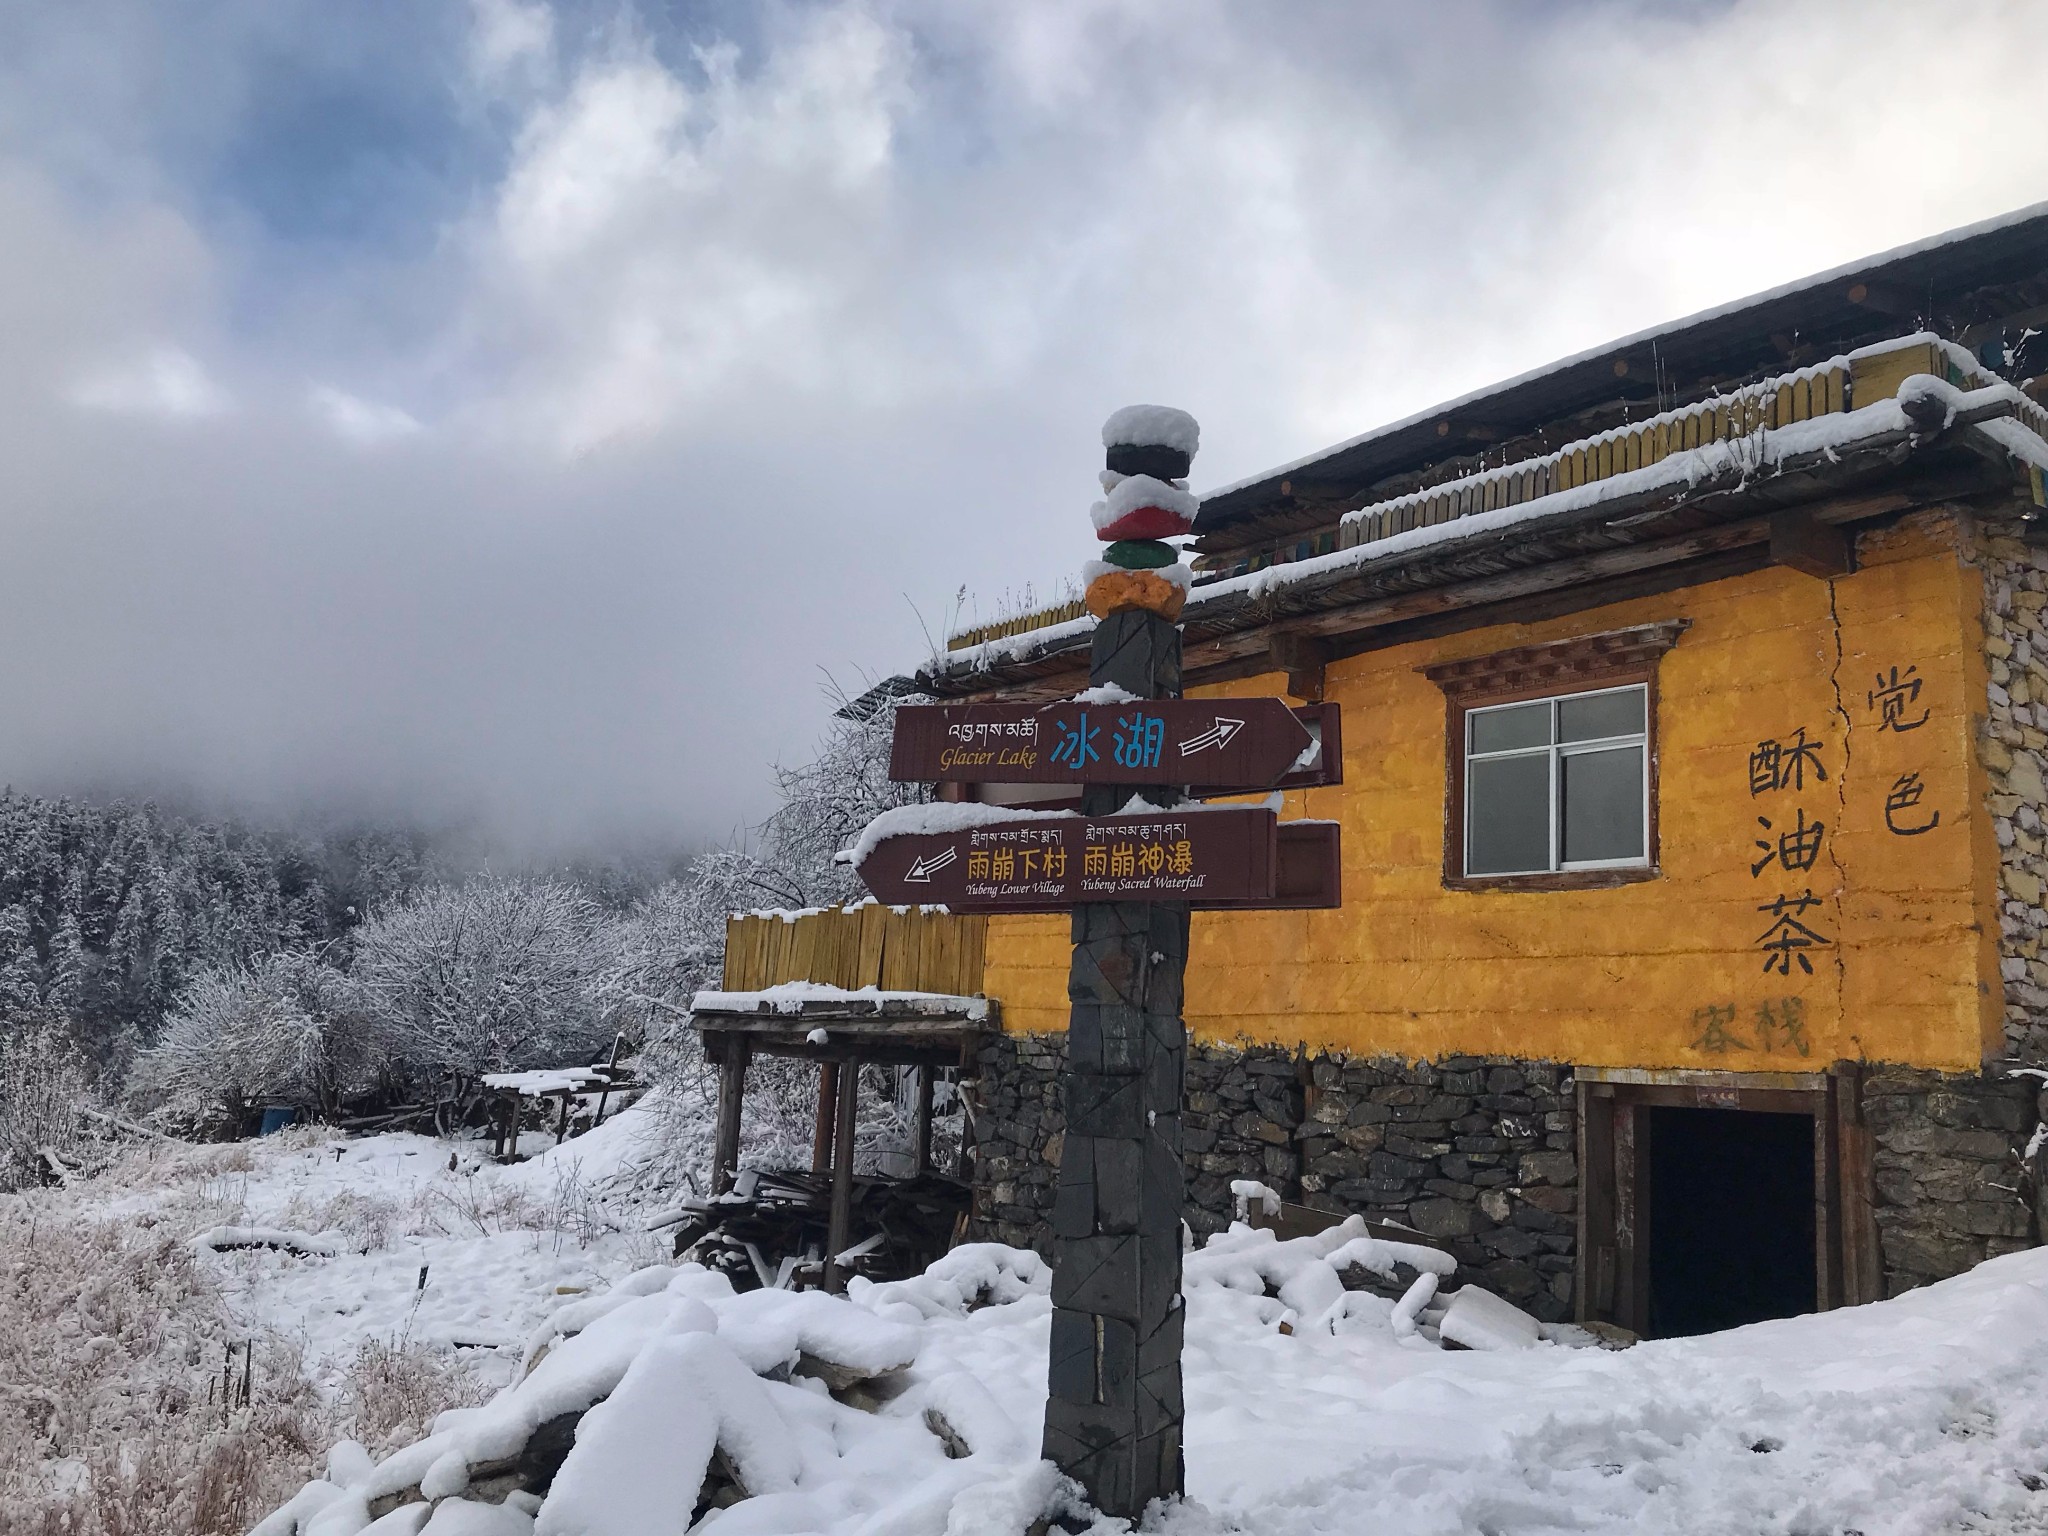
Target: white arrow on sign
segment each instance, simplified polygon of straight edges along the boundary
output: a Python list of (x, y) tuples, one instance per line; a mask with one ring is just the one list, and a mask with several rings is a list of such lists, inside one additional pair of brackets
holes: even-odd
[(942, 852), (929, 858), (921, 857), (915, 860), (911, 868), (903, 877), (906, 883), (928, 883), (933, 873), (955, 862), (958, 856), (957, 848), (949, 847)]
[(1245, 724), (1243, 720), (1217, 717), (1211, 729), (1181, 743), (1180, 750), (1183, 756), (1192, 755), (1201, 751), (1224, 746), (1242, 730)]

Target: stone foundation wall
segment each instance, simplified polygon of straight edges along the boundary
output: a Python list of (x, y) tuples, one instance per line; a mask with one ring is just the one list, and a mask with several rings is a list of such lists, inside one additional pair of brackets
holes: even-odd
[(1454, 1056), (1435, 1064), (1317, 1060), (1311, 1064), (1303, 1145), (1302, 1202), (1323, 1209), (1403, 1223), (1447, 1242), (1473, 1279), (1548, 1321), (1571, 1316), (1577, 1199), (1575, 1090), (1570, 1071), (1555, 1064)]
[[(1571, 1316), (1578, 1181), (1574, 1079), (1569, 1066), (1458, 1056), (1434, 1064), (1298, 1057), (1277, 1048), (1191, 1046), (1188, 1058), (1184, 1139), (1190, 1223), (1198, 1241), (1229, 1224), (1232, 1179), (1258, 1179), (1294, 1203), (1409, 1225), (1447, 1243), (1478, 1282), (1550, 1321)], [(2033, 1245), (2044, 1226), (2033, 1205), (2047, 1183), (2023, 1164), (2030, 1133), (2042, 1117), (2035, 1080), (1871, 1068), (1862, 1081), (1862, 1113), (1871, 1132), (1874, 1210), (1888, 1295), (1962, 1272), (1984, 1259)], [(1050, 1218), (1065, 1124), (1058, 1094), (1065, 1039), (1049, 1036), (1002, 1036), (983, 1047), (980, 1079), (970, 1086), (975, 1195), (971, 1237), (1036, 1249), (1050, 1258)]]
[[(1437, 1064), (1361, 1063), (1339, 1057), (1299, 1058), (1278, 1048), (1194, 1046), (1189, 1051), (1183, 1124), (1190, 1225), (1198, 1241), (1230, 1222), (1232, 1179), (1258, 1179), (1292, 1202), (1404, 1224), (1444, 1240), (1480, 1282), (1549, 1321), (1570, 1316), (1577, 1183), (1572, 1078), (1559, 1066), (1464, 1057)], [(1049, 1222), (1064, 1124), (1057, 1089), (1065, 1042), (1055, 1036), (1004, 1036), (985, 1045), (973, 1101), (975, 1205), (972, 1236), (1050, 1252)]]
[(2019, 520), (1986, 518), (1979, 526), (1974, 555), (1983, 577), (1987, 694), (1979, 751), (1989, 782), (1989, 805), (1999, 850), (2000, 955), (2005, 997), (2005, 1042), (2014, 1058), (2031, 1062), (2048, 1061), (2048, 860), (2048, 700), (2048, 546), (2026, 543)]
[(1888, 1296), (1967, 1270), (1984, 1259), (2034, 1246), (2040, 1226), (2033, 1208), (2037, 1181), (2022, 1164), (2030, 1133), (2037, 1120), (2035, 1084), (2028, 1078), (1960, 1077), (1880, 1067), (1864, 1076), (1861, 1111), (1872, 1136), (1873, 1202)]

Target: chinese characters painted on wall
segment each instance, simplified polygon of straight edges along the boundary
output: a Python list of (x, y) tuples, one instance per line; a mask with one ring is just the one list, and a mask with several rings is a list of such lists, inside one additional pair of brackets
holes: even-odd
[(1876, 686), (1866, 694), (1868, 706), (1879, 711), (1878, 731), (1907, 732), (1924, 726), (1930, 717), (1930, 711), (1922, 708), (1916, 717), (1908, 718), (1908, 712), (1917, 703), (1924, 681), (1917, 674), (1917, 667), (1909, 664), (1902, 675), (1897, 665), (1876, 675)]
[[(1795, 963), (1804, 975), (1814, 974), (1809, 950), (1831, 946), (1832, 941), (1815, 926), (1809, 914), (1824, 903), (1808, 884), (1795, 895), (1787, 889), (1756, 908), (1772, 920), (1754, 942), (1763, 954), (1763, 973), (1790, 976)], [(1748, 757), (1748, 781), (1751, 798), (1806, 790), (1809, 776), (1816, 786), (1829, 780), (1828, 771), (1822, 759), (1822, 742), (1810, 740), (1803, 724), (1789, 738), (1761, 740)], [(1775, 864), (1782, 875), (1811, 873), (1820, 858), (1828, 828), (1825, 820), (1809, 816), (1804, 804), (1794, 804), (1789, 821), (1781, 810), (1776, 819), (1760, 814), (1755, 818), (1764, 835), (1753, 842), (1760, 856), (1751, 861), (1750, 873), (1756, 879)]]
[(1805, 1057), (1811, 1053), (1804, 1001), (1796, 995), (1759, 1001), (1745, 1019), (1739, 1016), (1738, 1006), (1732, 1002), (1713, 1003), (1693, 1010), (1691, 1048), (1713, 1055), (1753, 1051), (1789, 1051)]
[[(1878, 733), (1905, 733), (1919, 729), (1930, 720), (1931, 710), (1918, 705), (1924, 682), (1915, 665), (1909, 664), (1903, 670), (1895, 664), (1875, 672), (1873, 688), (1866, 693), (1866, 707), (1875, 713)], [(1941, 822), (1941, 810), (1921, 807), (1927, 790), (1917, 770), (1897, 774), (1886, 793), (1882, 809), (1887, 830), (1897, 836), (1918, 836), (1935, 829)]]

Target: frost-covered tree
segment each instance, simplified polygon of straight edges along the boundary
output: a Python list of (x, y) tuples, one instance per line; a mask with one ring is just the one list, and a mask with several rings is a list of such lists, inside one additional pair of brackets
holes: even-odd
[(0, 1035), (0, 1193), (40, 1183), (46, 1150), (73, 1161), (81, 1139), (79, 1109), (92, 1103), (91, 1079), (86, 1063), (66, 1036), (47, 1018), (16, 1020), (14, 1028)]
[(235, 1125), (245, 1107), (272, 1098), (330, 1113), (345, 1096), (365, 1091), (375, 1079), (383, 1057), (366, 1022), (335, 1006), (341, 977), (306, 952), (278, 952), (252, 962), (209, 968), (193, 979), (166, 1020), (158, 1043), (143, 1053), (136, 1066), (133, 1095), (160, 1114), (194, 1125)]
[(40, 1014), (42, 1000), (36, 953), (33, 946), (28, 914), (20, 903), (0, 908), (0, 1019), (24, 1019)]
[(48, 954), (43, 977), (43, 1001), (45, 1009), (57, 1017), (71, 1019), (77, 1015), (83, 1005), (87, 958), (78, 920), (67, 910), (60, 918), (48, 944)]
[(725, 910), (707, 886), (695, 881), (668, 881), (608, 925), (609, 952), (605, 982), (612, 1013), (638, 1039), (658, 1039), (671, 1022), (686, 1015), (690, 999), (697, 990), (718, 985), (722, 956)]
[(587, 1061), (609, 1047), (616, 989), (612, 981), (613, 946), (596, 904), (566, 885), (554, 881), (478, 878), (459, 886), (429, 888), (374, 912), (356, 931), (342, 1004), (366, 1020), (398, 1066), (419, 1073), (449, 1074), (469, 1082), (489, 1071)]
[(705, 854), (692, 869), (691, 882), (699, 890), (701, 907), (718, 912), (721, 924), (724, 912), (771, 906), (800, 908), (858, 900), (866, 894), (855, 872), (834, 859), (881, 812), (930, 798), (925, 785), (892, 783), (887, 773), (895, 707), (910, 700), (888, 700), (878, 703), (842, 703), (810, 763), (775, 769), (779, 803), (752, 844)]

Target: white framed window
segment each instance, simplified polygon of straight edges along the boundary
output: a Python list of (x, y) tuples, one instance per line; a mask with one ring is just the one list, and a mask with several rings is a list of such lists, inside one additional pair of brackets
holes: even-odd
[(1478, 878), (1640, 868), (1650, 865), (1651, 807), (1648, 686), (1641, 682), (1465, 709), (1463, 713), (1462, 874)]

